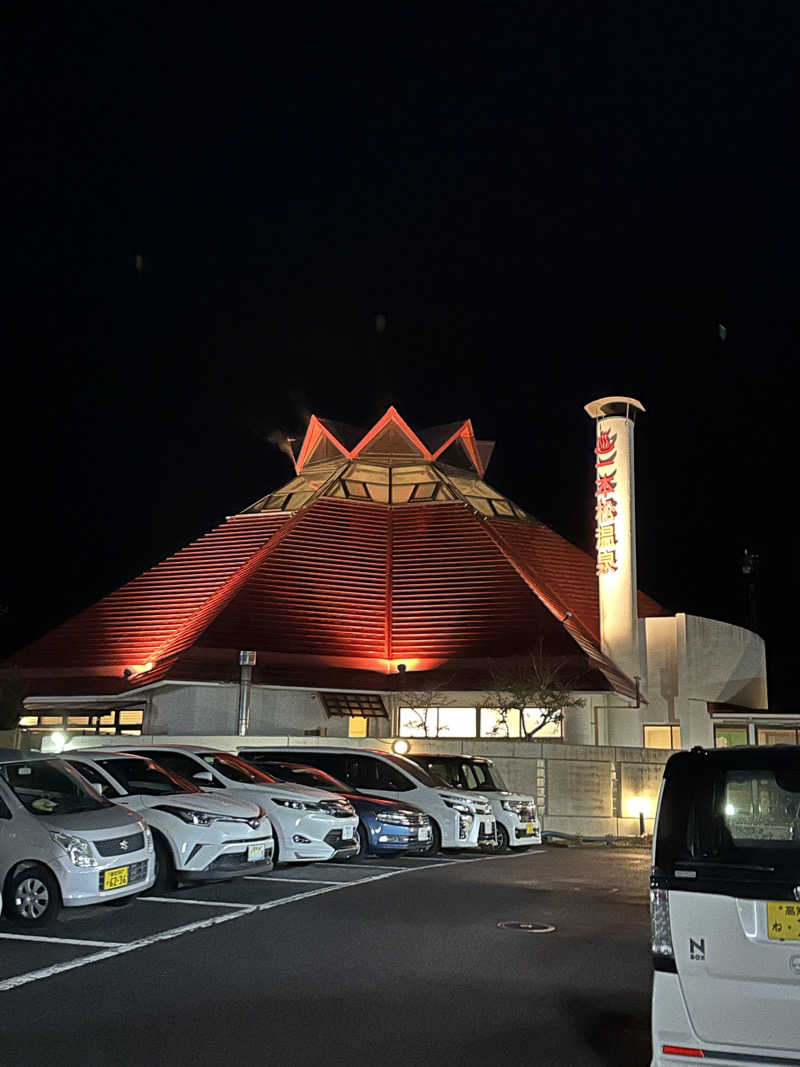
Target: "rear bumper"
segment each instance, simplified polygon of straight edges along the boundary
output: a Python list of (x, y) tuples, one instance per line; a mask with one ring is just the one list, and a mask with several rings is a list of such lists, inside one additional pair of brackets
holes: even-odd
[(651, 1067), (675, 1067), (698, 1062), (700, 1057), (664, 1052), (664, 1047), (703, 1051), (702, 1062), (718, 1067), (789, 1067), (796, 1064), (800, 1067), (800, 1052), (773, 1051), (753, 1046), (716, 1046), (702, 1042), (693, 1029), (685, 1004), (677, 974), (658, 971), (654, 972), (652, 1003), (652, 1032), (653, 1050)]

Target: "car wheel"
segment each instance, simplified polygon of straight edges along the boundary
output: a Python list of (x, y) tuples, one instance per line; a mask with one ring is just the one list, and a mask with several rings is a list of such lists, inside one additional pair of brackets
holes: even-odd
[(426, 856), (431, 856), (441, 851), (441, 832), (435, 820), (431, 819), (431, 840), (427, 848), (416, 853), (417, 855)]
[(154, 850), (155, 880), (152, 886), (147, 892), (151, 894), (167, 892), (177, 887), (177, 881), (174, 864), (169, 848), (164, 840), (154, 833)]
[(483, 845), (482, 849), (488, 853), (499, 854), (508, 851), (509, 847), (509, 834), (505, 827), (498, 821), (496, 821), (496, 841), (492, 844)]
[(30, 927), (43, 927), (54, 919), (61, 906), (60, 890), (55, 876), (45, 867), (37, 864), (23, 868), (14, 874), (7, 885), (6, 896), (6, 907), (8, 916), (13, 922)]
[(359, 822), (355, 833), (359, 846), (358, 851), (350, 856), (342, 857), (341, 861), (346, 863), (363, 859), (367, 854), (368, 838), (366, 829), (363, 823)]

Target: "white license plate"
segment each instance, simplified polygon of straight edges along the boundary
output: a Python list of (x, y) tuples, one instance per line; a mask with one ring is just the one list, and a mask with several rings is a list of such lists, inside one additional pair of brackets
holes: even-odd
[(421, 827), (418, 831), (418, 840), (429, 840), (430, 836), (430, 829), (427, 827)]
[(264, 843), (250, 844), (247, 850), (247, 858), (248, 862), (264, 861), (266, 852), (266, 847)]
[(342, 829), (342, 840), (351, 840), (353, 837), (354, 828), (351, 826), (344, 826)]

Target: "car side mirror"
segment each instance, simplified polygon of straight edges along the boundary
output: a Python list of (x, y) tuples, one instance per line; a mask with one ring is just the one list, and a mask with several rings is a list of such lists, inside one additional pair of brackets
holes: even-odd
[(213, 784), (214, 779), (210, 771), (200, 771), (192, 775), (192, 780), (208, 784)]

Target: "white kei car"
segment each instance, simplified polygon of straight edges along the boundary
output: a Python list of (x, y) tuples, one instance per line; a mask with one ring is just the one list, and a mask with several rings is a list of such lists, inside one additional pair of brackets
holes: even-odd
[(116, 805), (96, 793), (86, 780), (59, 758), (12, 750), (0, 750), (0, 885), (3, 891), (3, 914), (11, 920), (32, 928), (42, 927), (57, 917), (62, 906), (66, 908), (104, 903), (121, 905), (152, 885), (154, 852), (151, 832), (138, 814), (123, 805)]
[(654, 834), (651, 880), (651, 920), (654, 975), (652, 997), (652, 1067), (705, 1062), (720, 1067), (752, 1065), (800, 1065), (800, 786), (800, 747), (779, 745), (714, 749), (697, 748), (672, 755), (665, 768)]
[(153, 744), (126, 746), (126, 751), (148, 756), (161, 766), (187, 779), (204, 790), (235, 799), (258, 803), (266, 809), (273, 828), (274, 846), (273, 861), (277, 863), (321, 861), (351, 857), (359, 850), (357, 831), (358, 820), (355, 810), (347, 800), (328, 792), (311, 787), (278, 781), (271, 776), (258, 770), (231, 753), (200, 746), (184, 745)]
[(511, 848), (542, 844), (541, 829), (534, 797), (509, 791), (491, 758), (467, 755), (433, 754), (414, 752), (407, 757), (432, 774), (441, 778), (448, 786), (472, 794), (477, 792), (488, 798), (496, 823), (496, 843), (486, 846), (489, 851), (503, 852)]
[(155, 849), (155, 871), (154, 892), (164, 892), (181, 883), (203, 881), (220, 881), (252, 874), (266, 873), (272, 869), (273, 842), (271, 825), (263, 807), (251, 801), (210, 795), (144, 757), (104, 749), (84, 750), (64, 755), (67, 762), (85, 778), (107, 799), (120, 802), (138, 812), (151, 828)]

